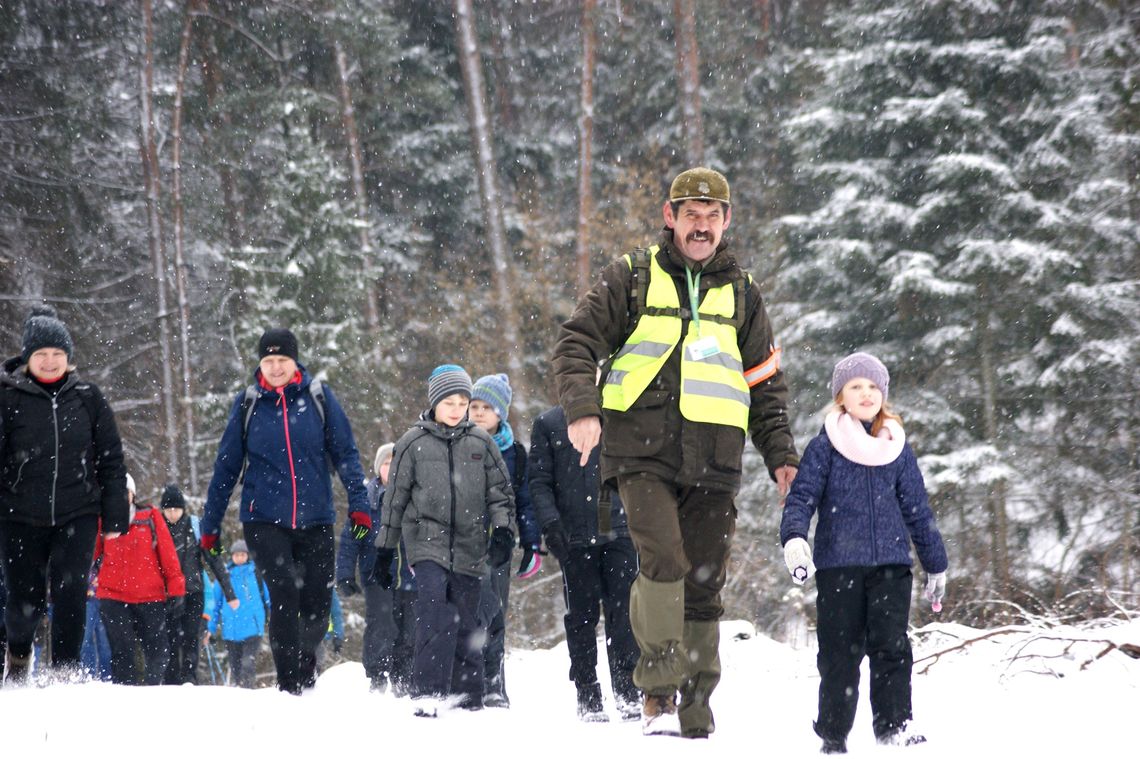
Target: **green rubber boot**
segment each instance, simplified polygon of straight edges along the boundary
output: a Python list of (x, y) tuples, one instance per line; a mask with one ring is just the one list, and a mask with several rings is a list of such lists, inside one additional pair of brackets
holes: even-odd
[(715, 730), (715, 722), (708, 700), (721, 679), (721, 665), (719, 655), (719, 622), (715, 621), (685, 621), (683, 636), (684, 647), (688, 653), (689, 665), (688, 675), (680, 689), (681, 698), (678, 711), (683, 737), (705, 738)]

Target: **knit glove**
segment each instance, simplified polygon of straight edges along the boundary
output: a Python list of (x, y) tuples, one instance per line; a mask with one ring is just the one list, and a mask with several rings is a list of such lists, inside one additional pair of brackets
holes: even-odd
[(361, 511), (353, 511), (348, 514), (353, 526), (350, 529), (350, 533), (355, 540), (360, 541), (366, 539), (372, 528), (372, 520), (369, 514)]
[(492, 532), (491, 541), (488, 550), (488, 558), (492, 567), (499, 567), (509, 561), (514, 544), (514, 537), (508, 527), (496, 527)]
[(208, 553), (212, 556), (217, 557), (221, 555), (221, 549), (218, 543), (218, 534), (203, 534), (200, 539), (200, 547), (203, 551)]
[(565, 563), (570, 551), (569, 541), (560, 521), (556, 520), (542, 527), (542, 532), (545, 543), (548, 550), (560, 563)]
[(350, 578), (344, 578), (337, 581), (336, 587), (339, 594), (343, 599), (360, 593), (361, 589), (354, 579)]
[(796, 537), (788, 540), (784, 547), (784, 554), (785, 562), (795, 584), (802, 585), (815, 574), (816, 570), (809, 545), (805, 539)]
[(541, 557), (544, 553), (538, 545), (527, 545), (523, 547), (523, 555), (518, 569), (517, 576), (522, 579), (527, 579), (537, 574), (541, 567), (542, 563)]
[(946, 584), (946, 571), (929, 574), (927, 580), (924, 592), (924, 597), (931, 602), (932, 610), (937, 613), (941, 611), (942, 605), (942, 600), (945, 594)]
[(391, 565), (395, 555), (395, 549), (391, 548), (377, 548), (375, 561), (367, 579), (365, 584), (372, 584), (377, 585), (386, 590), (392, 589), (394, 579), (391, 570)]

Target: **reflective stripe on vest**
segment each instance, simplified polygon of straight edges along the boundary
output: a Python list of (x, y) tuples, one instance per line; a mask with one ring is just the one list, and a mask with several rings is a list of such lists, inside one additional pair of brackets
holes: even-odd
[[(623, 347), (616, 353), (602, 393), (603, 408), (619, 411), (627, 411), (658, 374), (680, 342), (682, 350), (680, 412), (689, 421), (733, 426), (747, 432), (750, 397), (733, 323), (736, 299), (732, 283), (708, 290), (699, 306), (700, 335), (691, 320), (683, 342), (681, 342), (681, 311), (675, 284), (655, 259), (658, 247), (649, 248), (650, 264), (645, 313), (641, 313), (637, 326)], [(688, 349), (698, 339), (712, 337), (717, 341), (718, 353), (696, 359)], [(626, 255), (627, 263), (633, 268), (632, 256)]]

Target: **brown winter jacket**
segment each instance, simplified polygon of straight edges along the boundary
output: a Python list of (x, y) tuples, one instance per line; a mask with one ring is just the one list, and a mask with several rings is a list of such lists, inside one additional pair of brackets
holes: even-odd
[[(681, 349), (676, 347), (662, 370), (627, 412), (602, 410), (600, 392), (595, 382), (595, 367), (620, 349), (635, 327), (629, 311), (633, 276), (624, 257), (605, 267), (599, 280), (561, 328), (552, 358), (560, 402), (569, 422), (591, 415), (603, 417), (601, 475), (607, 481), (619, 475), (646, 471), (683, 486), (696, 485), (735, 492), (740, 486), (744, 433), (734, 426), (691, 422), (682, 417), (679, 409)], [(788, 390), (781, 370), (752, 388), (748, 427), (753, 440), (771, 474), (784, 465), (797, 466), (799, 461), (787, 416)], [(743, 364), (747, 371), (770, 358), (775, 340), (758, 285), (752, 281), (745, 299), (747, 314), (737, 336)], [(701, 269), (700, 294), (745, 276), (723, 242)], [(688, 302), (684, 260), (672, 241), (672, 229), (664, 229), (656, 258), (664, 270), (672, 276), (681, 304)], [(689, 329), (687, 318), (682, 323), (682, 335)]]

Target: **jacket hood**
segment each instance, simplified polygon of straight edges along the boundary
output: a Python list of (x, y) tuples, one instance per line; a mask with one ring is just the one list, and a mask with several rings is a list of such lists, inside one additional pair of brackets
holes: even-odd
[[(312, 381), (312, 377), (303, 364), (296, 362), (297, 368), (301, 375), (300, 383), (294, 384), (291, 382), (285, 385), (286, 392), (291, 387), (296, 388), (297, 392), (302, 391), (308, 388)], [(266, 389), (261, 383), (261, 372), (260, 367), (255, 367), (253, 374), (253, 384), (258, 390), (260, 394), (265, 394), (272, 395), (276, 391)]]

